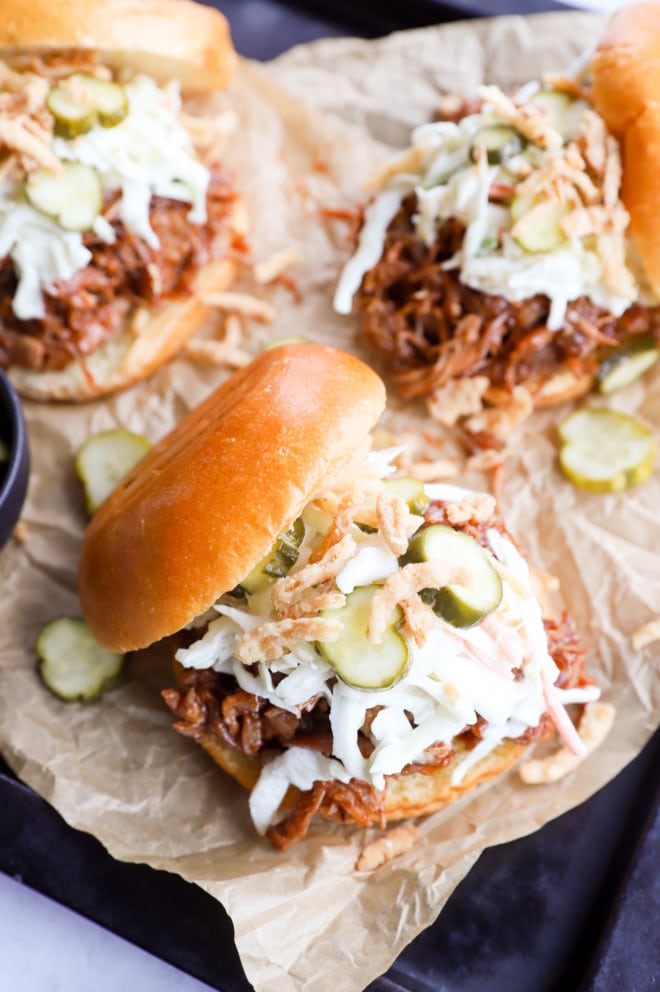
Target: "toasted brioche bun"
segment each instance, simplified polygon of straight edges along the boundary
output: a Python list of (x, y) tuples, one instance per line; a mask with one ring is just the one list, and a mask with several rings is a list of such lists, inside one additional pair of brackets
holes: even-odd
[(176, 78), (186, 91), (224, 87), (231, 77), (236, 58), (226, 18), (213, 8), (187, 0), (70, 0), (66, 4), (40, 0), (4, 0), (0, 22), (0, 47), (5, 55), (25, 52), (48, 53), (74, 49), (97, 52), (101, 61), (114, 68), (128, 68), (149, 74), (161, 82)]
[(360, 450), (385, 404), (385, 390), (379, 377), (357, 358), (335, 349), (313, 344), (295, 344), (268, 350), (234, 375), (189, 414), (144, 459), (94, 515), (84, 539), (79, 570), (79, 592), (83, 612), (97, 641), (109, 649), (124, 651), (144, 647), (180, 629), (209, 608), (225, 592), (235, 587), (269, 551), (277, 535), (288, 528), (317, 491)]
[(143, 306), (129, 311), (122, 331), (105, 342), (82, 361), (73, 360), (62, 370), (42, 372), (12, 366), (7, 375), (22, 396), (43, 401), (69, 401), (76, 402), (93, 399), (124, 388), (148, 376), (171, 359), (200, 328), (211, 312), (211, 308), (203, 303), (198, 294), (206, 288), (218, 293), (231, 285), (236, 275), (236, 264), (228, 257), (221, 257), (233, 234), (244, 234), (247, 228), (242, 202), (237, 197), (223, 227), (222, 241), (215, 248), (218, 258), (206, 264), (197, 274), (194, 294), (176, 301), (168, 301), (156, 309)]
[[(477, 762), (468, 770), (459, 784), (452, 785), (451, 780), (452, 773), (469, 752), (462, 742), (455, 742), (455, 754), (446, 766), (424, 773), (416, 772), (389, 776), (386, 781), (384, 811), (387, 822), (427, 815), (444, 807), (476, 786), (501, 775), (509, 769), (525, 751), (527, 746), (511, 740), (506, 740), (495, 749)], [(251, 757), (217, 737), (207, 735), (198, 741), (220, 768), (233, 778), (244, 788), (250, 792), (258, 780), (262, 765), (258, 757)], [(284, 806), (290, 808), (295, 800), (297, 790), (291, 786)]]
[(622, 199), (630, 215), (630, 228), (651, 286), (656, 295), (660, 295), (660, 227), (657, 222), (660, 205), (660, 185), (657, 178), (657, 164), (660, 157), (660, 2), (630, 4), (617, 10), (611, 18), (592, 62), (594, 104), (610, 129), (621, 140), (623, 157)]

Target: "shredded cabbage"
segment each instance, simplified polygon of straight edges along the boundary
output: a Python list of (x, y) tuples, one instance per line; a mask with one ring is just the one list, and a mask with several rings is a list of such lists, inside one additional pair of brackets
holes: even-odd
[(250, 794), (249, 803), (252, 819), (258, 832), (264, 834), (272, 821), (290, 785), (294, 786), (303, 791), (310, 789), (316, 781), (335, 779), (347, 783), (350, 777), (339, 762), (306, 748), (292, 747), (263, 767), (258, 781)]
[[(504, 166), (474, 161), (471, 153), (474, 135), (483, 128), (510, 126), (488, 102), (479, 113), (467, 116), (457, 123), (444, 122), (427, 124), (412, 131), (412, 150), (419, 153), (418, 165), (411, 173), (411, 156), (403, 156), (400, 173), (395, 170), (366, 208), (356, 251), (343, 269), (335, 291), (334, 308), (339, 314), (351, 313), (352, 300), (367, 272), (374, 267), (382, 255), (387, 228), (407, 195), (414, 191), (418, 208), (414, 221), (416, 233), (428, 246), (434, 243), (440, 224), (454, 217), (466, 227), (461, 249), (444, 267), (459, 269), (461, 282), (475, 289), (517, 302), (539, 293), (549, 297), (551, 305), (548, 326), (552, 331), (562, 327), (567, 304), (583, 294), (618, 317), (637, 297), (637, 288), (631, 272), (628, 291), (614, 292), (608, 284), (607, 275), (591, 237), (572, 238), (549, 250), (528, 253), (507, 234), (514, 225), (509, 204), (489, 202), (489, 193), (493, 183), (509, 188), (517, 182), (516, 168), (521, 169), (520, 175), (545, 164), (552, 153), (531, 144)], [(576, 134), (587, 104), (576, 99), (568, 114)], [(516, 97), (523, 101), (531, 100), (539, 90), (538, 82), (520, 90)]]
[[(233, 675), (241, 688), (297, 715), (316, 698), (329, 701), (333, 751), (331, 760), (307, 749), (295, 747), (265, 766), (251, 800), (252, 813), (259, 830), (266, 830), (290, 784), (305, 789), (321, 778), (348, 781), (352, 776), (383, 790), (387, 776), (399, 773), (408, 763), (425, 760), (424, 749), (438, 742), (450, 745), (454, 737), (481, 717), (487, 722), (480, 743), (454, 768), (452, 781), (457, 784), (474, 764), (508, 737), (517, 737), (527, 728), (536, 726), (548, 708), (544, 686), (555, 682), (559, 670), (550, 656), (540, 608), (533, 594), (528, 566), (510, 540), (492, 527), (487, 533), (492, 560), (503, 582), (502, 604), (489, 616), (489, 623), (471, 628), (456, 628), (437, 617), (422, 648), (408, 639), (410, 663), (403, 677), (391, 687), (370, 691), (344, 683), (309, 642), (294, 643), (280, 659), (245, 667), (231, 653), (231, 640), (275, 616), (274, 612), (264, 613), (267, 597), (249, 597), (244, 606), (215, 604), (221, 616), (210, 624), (204, 637), (176, 655), (181, 664), (195, 667), (208, 666)], [(354, 556), (337, 576), (336, 585), (344, 591), (383, 580), (399, 567), (396, 559), (378, 533), (361, 536)], [(446, 484), (426, 486), (428, 498), (460, 502), (471, 495), (469, 490)], [(556, 692), (557, 706), (596, 699), (600, 690), (592, 686)], [(367, 725), (373, 751), (366, 757), (359, 747), (359, 734)], [(314, 528), (310, 525), (305, 539), (315, 543)]]

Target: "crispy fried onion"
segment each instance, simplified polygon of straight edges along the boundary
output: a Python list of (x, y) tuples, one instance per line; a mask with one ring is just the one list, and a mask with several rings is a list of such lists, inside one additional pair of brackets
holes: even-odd
[(478, 92), (481, 98), (493, 106), (497, 114), (528, 139), (536, 144), (552, 150), (562, 147), (562, 139), (559, 133), (552, 125), (549, 115), (541, 108), (532, 104), (521, 105), (505, 94), (496, 86), (480, 86)]
[(340, 609), (346, 604), (346, 595), (334, 587), (333, 579), (312, 589), (302, 598), (281, 608), (281, 615), (289, 618), (298, 618), (330, 609)]
[(485, 493), (475, 493), (471, 497), (447, 504), (446, 511), (447, 519), (452, 526), (457, 526), (466, 522), (481, 523), (486, 522), (492, 518), (496, 509), (496, 500), (492, 495)]
[(498, 397), (499, 405), (486, 408), (470, 417), (465, 422), (466, 429), (472, 433), (477, 434), (484, 432), (490, 435), (497, 440), (504, 441), (533, 413), (533, 398), (529, 391), (522, 385), (516, 385), (509, 394), (503, 391)]
[(476, 375), (451, 380), (435, 390), (427, 400), (428, 411), (432, 418), (438, 422), (447, 426), (454, 426), (460, 418), (479, 413), (483, 405), (483, 397), (490, 384), (488, 377)]
[(288, 647), (299, 641), (333, 641), (338, 639), (343, 628), (341, 621), (317, 617), (302, 617), (300, 618), (287, 618), (263, 623), (251, 631), (245, 633), (237, 640), (234, 651), (236, 658), (247, 665), (262, 661), (269, 661), (281, 657)]
[(194, 338), (188, 341), (184, 347), (184, 354), (192, 361), (217, 365), (227, 365), (231, 367), (241, 367), (249, 363), (252, 356), (240, 346), (243, 336), (243, 326), (238, 315), (229, 313), (223, 323), (224, 335), (222, 340), (207, 338)]
[(370, 641), (379, 643), (388, 624), (393, 611), (399, 604), (405, 611), (405, 603), (418, 592), (426, 588), (441, 588), (451, 584), (468, 585), (471, 579), (470, 569), (455, 564), (435, 561), (408, 564), (388, 578), (372, 599), (367, 630), (367, 635)]
[(633, 632), (630, 639), (634, 650), (640, 650), (650, 644), (660, 640), (660, 616), (646, 623)]
[(413, 824), (407, 823), (396, 827), (383, 836), (367, 845), (362, 852), (355, 865), (355, 870), (359, 872), (372, 871), (393, 859), (411, 850), (414, 846), (418, 836), (418, 830)]
[(525, 762), (519, 769), (520, 778), (527, 784), (543, 784), (557, 781), (569, 774), (580, 765), (582, 761), (602, 743), (611, 728), (616, 710), (611, 704), (600, 702), (587, 702), (585, 706), (579, 724), (579, 737), (585, 749), (578, 756), (567, 747), (562, 747), (554, 753), (544, 758)]
[(397, 556), (403, 554), (407, 548), (409, 536), (421, 525), (424, 519), (411, 513), (406, 502), (401, 496), (385, 489), (382, 480), (371, 480), (373, 485), (361, 490), (357, 489), (346, 494), (337, 501), (325, 495), (318, 497), (315, 501), (321, 508), (333, 514), (333, 522), (319, 550), (323, 554), (357, 523), (376, 528), (389, 550)]
[(404, 631), (411, 637), (417, 647), (423, 647), (435, 624), (435, 619), (431, 610), (425, 605), (416, 593), (401, 601), (400, 605), (405, 617)]
[(356, 549), (356, 543), (351, 535), (346, 534), (328, 549), (326, 553), (317, 561), (310, 563), (294, 574), (283, 578), (277, 581), (272, 588), (272, 600), (275, 607), (279, 612), (284, 613), (305, 597), (309, 590), (313, 590), (327, 581), (336, 577), (344, 566), (354, 554)]
[(0, 154), (4, 160), (3, 165), (22, 175), (40, 166), (55, 171), (61, 170), (61, 163), (52, 149), (53, 120), (46, 107), (46, 100), (49, 90), (49, 82), (35, 71), (18, 72), (5, 62), (0, 62)]
[(392, 492), (384, 491), (378, 495), (376, 508), (377, 524), (381, 536), (389, 550), (397, 557), (405, 553), (408, 546), (409, 535), (417, 529), (423, 523), (423, 518), (412, 514), (405, 500), (400, 496)]

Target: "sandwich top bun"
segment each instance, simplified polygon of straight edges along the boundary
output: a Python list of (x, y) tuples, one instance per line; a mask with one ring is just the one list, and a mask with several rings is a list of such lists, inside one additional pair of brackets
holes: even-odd
[(660, 227), (657, 222), (660, 205), (660, 187), (657, 180), (657, 165), (660, 154), (660, 2), (628, 4), (616, 11), (611, 18), (592, 62), (593, 92), (596, 109), (622, 144), (623, 162), (622, 199), (630, 215), (630, 228), (651, 286), (656, 295), (660, 295)]
[(13, 52), (33, 51), (45, 54), (63, 50), (95, 51), (109, 67), (128, 67), (149, 74), (161, 82), (171, 78), (177, 78), (184, 89), (201, 89), (222, 87), (228, 83), (235, 63), (235, 55), (226, 18), (214, 8), (186, 0), (70, 0), (66, 4), (52, 3), (47, 0), (5, 0), (0, 21), (0, 48)]
[(385, 392), (380, 378), (358, 359), (346, 353), (321, 345), (299, 344), (270, 349), (234, 375), (188, 415), (142, 461), (95, 514), (85, 535), (79, 570), (79, 591), (83, 612), (98, 642), (111, 649), (122, 651), (142, 648), (180, 629), (211, 606), (225, 592), (235, 587), (269, 551), (277, 535), (288, 528), (315, 493), (362, 448), (385, 403)]

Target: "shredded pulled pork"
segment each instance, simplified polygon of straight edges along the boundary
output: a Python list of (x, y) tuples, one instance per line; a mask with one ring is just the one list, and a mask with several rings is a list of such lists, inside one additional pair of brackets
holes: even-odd
[(317, 813), (323, 818), (343, 822), (352, 822), (364, 826), (368, 826), (375, 822), (385, 826), (384, 809), (384, 796), (366, 783), (354, 778), (347, 785), (338, 781), (326, 781), (316, 782), (310, 791), (298, 792), (292, 809), (288, 815), (268, 828), (267, 835), (276, 848), (283, 851), (290, 847), (305, 835), (313, 816)]
[[(197, 740), (216, 737), (250, 756), (258, 756), (265, 762), (290, 746), (313, 748), (326, 755), (332, 754), (332, 741), (328, 705), (326, 699), (310, 700), (307, 708), (299, 717), (240, 689), (232, 678), (209, 669), (187, 669), (177, 666), (178, 688), (163, 691), (165, 702), (178, 718), (175, 728), (179, 733)], [(327, 819), (366, 825), (376, 822), (384, 826), (384, 795), (365, 782), (353, 778), (347, 785), (336, 781), (317, 782), (312, 789), (299, 794), (295, 804), (280, 821), (269, 829), (268, 836), (277, 847), (283, 850), (305, 836), (312, 816), (316, 813)], [(557, 685), (566, 688), (581, 684), (583, 657), (571, 619), (566, 614), (558, 621), (545, 621), (551, 655), (561, 672)], [(400, 774), (429, 773), (448, 764), (454, 753), (452, 746), (436, 744), (427, 749), (423, 758), (405, 767)], [(527, 743), (549, 738), (553, 732), (552, 720), (544, 715), (537, 728), (531, 728), (517, 741)], [(469, 747), (474, 747), (481, 738), (485, 725), (482, 721), (465, 729), (459, 739)], [(368, 754), (372, 746), (365, 725), (359, 735), (361, 748)], [(367, 722), (377, 714), (375, 709), (367, 715)]]
[(461, 247), (464, 229), (457, 220), (449, 220), (440, 227), (435, 242), (429, 246), (414, 231), (413, 218), (417, 208), (416, 195), (410, 194), (389, 226), (381, 259), (365, 276), (354, 300), (364, 342), (379, 352), (397, 389), (404, 398), (426, 396), (455, 379), (474, 376), (487, 377), (490, 383), (508, 391), (523, 383), (533, 396), (556, 371), (568, 368), (576, 377), (595, 373), (603, 357), (612, 349), (638, 335), (653, 334), (660, 340), (660, 312), (635, 303), (618, 318), (583, 296), (569, 303), (563, 328), (553, 332), (547, 328), (550, 306), (547, 296), (538, 295), (516, 303), (463, 286), (456, 272), (443, 266)]
[[(186, 668), (176, 665), (177, 688), (165, 690), (163, 697), (178, 719), (175, 728), (179, 733), (197, 740), (218, 739), (266, 763), (291, 746), (311, 748), (327, 756), (332, 756), (333, 743), (328, 700), (322, 697), (311, 697), (297, 715), (241, 689), (233, 677), (210, 669)], [(342, 822), (385, 825), (384, 794), (363, 781), (354, 778), (347, 784), (336, 781), (317, 781), (312, 789), (298, 793), (295, 803), (278, 822), (269, 828), (268, 835), (274, 845), (283, 850), (304, 836), (314, 815)], [(571, 619), (565, 614), (557, 620), (545, 620), (549, 651), (559, 669), (558, 688), (571, 688), (586, 683), (582, 673), (584, 655)], [(487, 531), (493, 527), (505, 534), (503, 523), (492, 513), (492, 503), (486, 496), (483, 502), (462, 505), (458, 515), (466, 518), (453, 524), (488, 547)], [(455, 754), (452, 745), (437, 741), (412, 763), (408, 764), (400, 774), (428, 774), (447, 765)], [(414, 594), (402, 604), (412, 636), (422, 633), (427, 609)], [(425, 524), (448, 523), (457, 512), (454, 505), (434, 500), (425, 514)], [(368, 711), (358, 735), (360, 750), (366, 758), (374, 750), (369, 727), (379, 711), (376, 707)], [(518, 742), (526, 743), (550, 737), (554, 731), (552, 720), (546, 714), (536, 728), (529, 728)], [(480, 741), (486, 725), (482, 719), (459, 734), (461, 742), (471, 749)], [(330, 566), (321, 561), (320, 575)], [(289, 590), (299, 597), (304, 589)]]
[(70, 280), (44, 293), (46, 316), (42, 319), (21, 320), (13, 313), (12, 302), (17, 283), (13, 262), (8, 256), (0, 261), (0, 366), (16, 365), (38, 371), (59, 370), (75, 359), (81, 360), (120, 331), (131, 312), (138, 316), (141, 307), (156, 307), (167, 300), (190, 295), (198, 271), (212, 256), (214, 242), (222, 229), (236, 195), (217, 167), (212, 170), (207, 199), (207, 220), (203, 225), (188, 222), (189, 204), (160, 197), (152, 198), (150, 222), (160, 242), (159, 248), (151, 248), (139, 237), (126, 231), (117, 215), (117, 195), (107, 197), (103, 213), (115, 230), (116, 240), (110, 245), (101, 240), (91, 231), (84, 235), (84, 245), (93, 253), (90, 263)]

